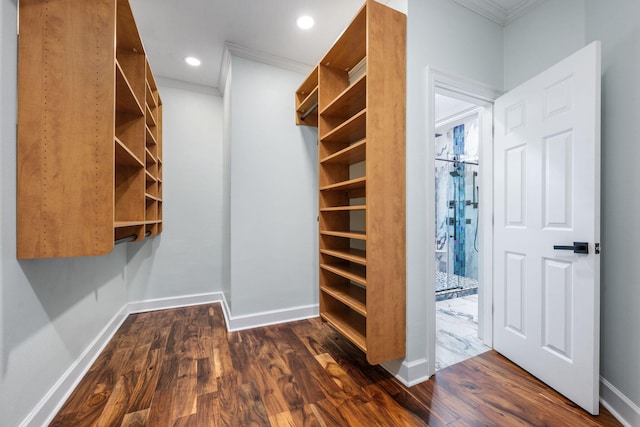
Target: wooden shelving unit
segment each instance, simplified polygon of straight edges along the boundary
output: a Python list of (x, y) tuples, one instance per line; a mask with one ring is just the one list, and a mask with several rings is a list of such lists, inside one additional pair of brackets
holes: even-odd
[(57, 0), (53, 3), (36, 0), (21, 0), (19, 9), (18, 122), (17, 258), (42, 258), (103, 255), (111, 251), (117, 239), (133, 237), (138, 241), (162, 231), (162, 105), (133, 16), (128, 0), (97, 0), (79, 5), (76, 0)]
[[(297, 124), (318, 125), (319, 150), (320, 316), (367, 354), (367, 360), (373, 365), (405, 355), (406, 292), (405, 229), (405, 106), (406, 16), (373, 0), (367, 0), (349, 26), (296, 92)], [(308, 115), (310, 108), (317, 98), (318, 108)]]

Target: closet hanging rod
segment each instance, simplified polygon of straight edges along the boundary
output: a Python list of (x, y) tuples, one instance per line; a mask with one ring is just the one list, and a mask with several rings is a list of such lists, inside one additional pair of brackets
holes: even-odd
[[(118, 245), (119, 244), (133, 241), (137, 239), (138, 237), (138, 235), (136, 234), (132, 234), (132, 235), (119, 239), (118, 239), (114, 241), (114, 245)], [(150, 234), (151, 236), (151, 231), (148, 231), (145, 233), (145, 237), (148, 237)]]
[(309, 110), (302, 115), (300, 119), (303, 121), (318, 108), (318, 103), (316, 102)]

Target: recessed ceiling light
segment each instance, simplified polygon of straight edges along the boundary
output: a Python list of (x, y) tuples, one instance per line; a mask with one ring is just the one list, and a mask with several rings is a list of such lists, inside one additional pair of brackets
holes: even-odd
[(193, 57), (186, 57), (185, 60), (186, 63), (192, 66), (196, 67), (201, 65), (201, 61), (197, 58)]
[(305, 30), (308, 29), (312, 28), (314, 25), (314, 19), (310, 16), (302, 16), (297, 19), (297, 23), (298, 27)]

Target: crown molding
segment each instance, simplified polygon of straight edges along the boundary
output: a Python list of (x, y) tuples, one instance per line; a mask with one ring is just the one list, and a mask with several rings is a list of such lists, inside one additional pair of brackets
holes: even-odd
[(504, 26), (508, 25), (526, 13), (536, 5), (545, 0), (522, 0), (515, 6), (508, 9), (491, 0), (452, 0), (455, 2), (492, 21), (504, 27)]
[(215, 87), (204, 85), (197, 84), (180, 80), (175, 79), (162, 76), (156, 76), (156, 81), (159, 86), (165, 86), (199, 93), (221, 97), (222, 96), (220, 91)]
[(311, 65), (275, 55), (270, 54), (230, 42), (225, 42), (218, 83), (219, 90), (224, 94), (224, 89), (231, 62), (231, 57), (234, 56), (255, 61), (307, 75), (313, 69), (314, 65)]
[(231, 53), (226, 43), (225, 44), (223, 50), (223, 56), (222, 56), (217, 86), (223, 97), (225, 94), (226, 83), (230, 67), (231, 67)]

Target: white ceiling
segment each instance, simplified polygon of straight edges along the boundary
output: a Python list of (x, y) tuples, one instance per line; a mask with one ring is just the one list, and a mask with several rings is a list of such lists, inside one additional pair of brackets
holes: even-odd
[[(149, 0), (129, 0), (152, 68), (156, 76), (212, 87), (218, 87), (225, 43), (231, 43), (232, 49), (241, 50), (250, 57), (269, 57), (303, 70), (310, 70), (333, 43), (362, 5), (364, 0)], [(453, 0), (504, 26), (515, 11), (521, 12), (540, 0)], [(317, 23), (313, 29), (305, 31), (298, 29), (295, 23), (298, 16), (303, 14), (312, 15)], [(405, 12), (408, 0), (378, 0)], [(187, 56), (196, 56), (202, 60), (202, 66), (195, 68), (186, 65), (183, 59)]]

